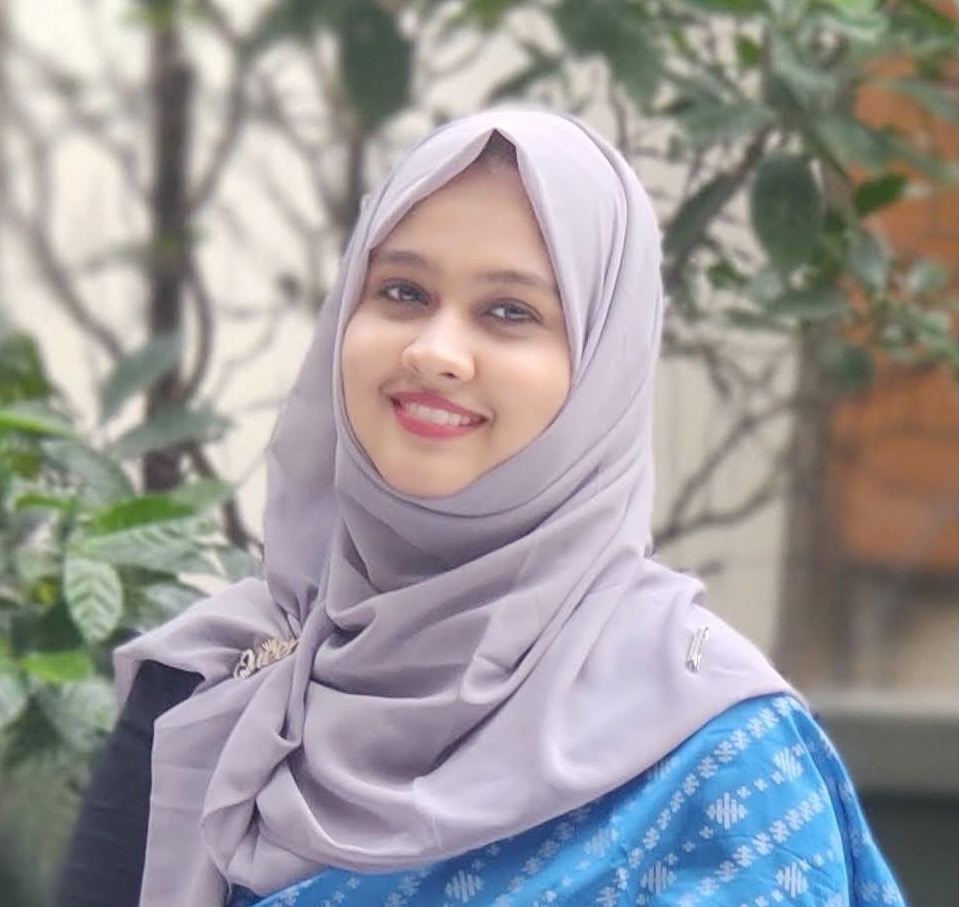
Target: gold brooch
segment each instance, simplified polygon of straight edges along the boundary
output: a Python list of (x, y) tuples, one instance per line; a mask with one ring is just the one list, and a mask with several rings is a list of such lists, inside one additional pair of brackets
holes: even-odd
[(233, 677), (241, 679), (249, 677), (261, 669), (281, 660), (295, 651), (299, 642), (298, 638), (284, 640), (271, 637), (242, 652), (233, 670)]

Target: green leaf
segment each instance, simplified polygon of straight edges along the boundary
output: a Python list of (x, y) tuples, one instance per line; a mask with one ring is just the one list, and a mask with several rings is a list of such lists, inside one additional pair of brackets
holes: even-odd
[(927, 150), (903, 136), (890, 136), (888, 140), (894, 157), (898, 157), (922, 173), (926, 178), (935, 183), (955, 185), (959, 178), (959, 164), (950, 157), (933, 150)]
[(0, 315), (0, 404), (5, 405), (21, 400), (46, 398), (52, 394), (53, 390), (46, 376), (36, 340), (24, 334), (7, 328)]
[(771, 45), (772, 71), (793, 93), (807, 102), (831, 102), (840, 89), (839, 80), (835, 74), (821, 67), (818, 60), (804, 59), (796, 47), (787, 40), (783, 34), (775, 35)]
[(91, 643), (101, 642), (108, 638), (118, 625), (123, 611), (123, 589), (120, 579), (113, 567), (106, 563), (67, 555), (64, 566), (63, 589), (68, 609), (75, 624), (85, 639)]
[(818, 321), (840, 315), (848, 309), (848, 302), (839, 291), (831, 287), (789, 291), (771, 301), (768, 307), (770, 314), (790, 317), (806, 322)]
[(408, 102), (412, 65), (412, 53), (410, 43), (399, 30), (395, 16), (374, 0), (352, 0), (344, 10), (340, 31), (340, 66), (347, 95), (352, 106), (370, 126), (376, 126), (405, 107)]
[(644, 14), (642, 6), (622, 2), (618, 0), (562, 0), (553, 10), (553, 19), (569, 50), (584, 56), (596, 54), (606, 59), (615, 79), (641, 104), (650, 101), (662, 79), (663, 68), (660, 51), (656, 42), (656, 20)]
[(772, 263), (784, 273), (810, 259), (816, 247), (823, 221), (823, 207), (818, 185), (807, 162), (798, 156), (781, 153), (767, 156), (758, 167), (750, 194), (750, 216), (753, 229), (761, 245)]
[(483, 31), (489, 32), (499, 26), (507, 12), (512, 8), (518, 5), (517, 0), (471, 0), (467, 3), (465, 12), (467, 16), (475, 21)]
[(902, 174), (894, 172), (889, 172), (880, 175), (873, 179), (862, 182), (856, 187), (853, 197), (853, 203), (857, 212), (861, 217), (865, 217), (894, 203), (899, 199), (908, 183), (907, 177)]
[(73, 434), (73, 429), (68, 420), (45, 404), (37, 401), (21, 401), (0, 408), (0, 435), (7, 431), (17, 431), (37, 435), (68, 437)]
[(631, 29), (628, 40), (612, 47), (606, 53), (613, 75), (629, 93), (634, 101), (641, 105), (647, 104), (653, 99), (662, 80), (663, 66), (660, 52), (649, 35), (640, 29)]
[(873, 12), (876, 6), (877, 0), (821, 0), (825, 3), (846, 14), (861, 15)]
[(715, 289), (740, 291), (746, 283), (746, 275), (727, 258), (722, 258), (707, 269), (706, 276), (710, 284)]
[(219, 479), (207, 478), (182, 483), (170, 492), (168, 496), (171, 500), (188, 508), (195, 514), (199, 514), (221, 505), (234, 496), (237, 487), (230, 483)]
[(719, 174), (701, 187), (687, 199), (683, 203), (666, 226), (663, 243), (665, 252), (673, 256), (685, 255), (705, 238), (711, 225), (731, 197), (734, 183), (728, 174)]
[(865, 50), (873, 51), (878, 43), (889, 33), (889, 19), (885, 13), (865, 11), (834, 12), (826, 12), (816, 17), (816, 22), (822, 31), (842, 40), (848, 45), (858, 45)]
[[(28, 587), (51, 577), (59, 577), (60, 563), (56, 552), (50, 550), (24, 547), (16, 551), (13, 558), (15, 576), (21, 586)], [(41, 604), (50, 604), (44, 600)]]
[(884, 84), (915, 101), (935, 116), (952, 123), (959, 123), (959, 99), (956, 92), (955, 86), (939, 85), (925, 80), (904, 77), (886, 80), (879, 84)]
[(945, 340), (951, 347), (955, 348), (958, 342), (954, 334), (953, 320), (949, 312), (943, 311), (930, 311), (909, 307), (903, 309), (905, 322), (915, 339), (921, 343), (939, 345)]
[(740, 34), (736, 36), (735, 43), (737, 58), (741, 66), (747, 69), (752, 69), (756, 67), (761, 63), (762, 57), (762, 51), (760, 46), (751, 36)]
[(707, 12), (725, 13), (740, 16), (763, 12), (765, 5), (763, 0), (685, 0), (687, 5), (701, 8)]
[(322, 0), (280, 0), (268, 6), (266, 12), (252, 28), (242, 53), (248, 57), (267, 50), (271, 45), (287, 40), (306, 42), (317, 32), (332, 25), (336, 18), (336, 8), (331, 10), (331, 4)]
[(90, 531), (94, 534), (114, 532), (146, 523), (166, 521), (192, 515), (193, 511), (189, 506), (174, 499), (173, 495), (159, 494), (147, 494), (117, 502), (93, 514), (90, 523)]
[(770, 331), (778, 333), (786, 333), (791, 329), (782, 319), (774, 317), (769, 314), (739, 307), (733, 307), (723, 311), (723, 318), (731, 326), (738, 329), (750, 331)]
[(560, 68), (560, 58), (539, 54), (529, 63), (495, 86), (487, 97), (487, 103), (493, 103), (506, 99), (520, 97), (528, 93), (535, 84), (552, 75)]
[(680, 123), (685, 133), (684, 140), (691, 148), (702, 149), (717, 144), (751, 135), (775, 122), (776, 116), (772, 110), (759, 104), (725, 104), (711, 103), (697, 106), (689, 110), (680, 117)]
[(33, 508), (62, 511), (66, 511), (72, 508), (77, 500), (74, 496), (68, 493), (59, 493), (29, 487), (17, 492), (12, 498), (11, 504), (12, 510), (21, 510)]
[(816, 118), (814, 126), (816, 133), (824, 143), (840, 160), (849, 165), (860, 165), (877, 170), (884, 168), (890, 162), (893, 152), (893, 145), (887, 134), (851, 117), (838, 114), (827, 114)]
[(894, 4), (889, 11), (895, 27), (907, 34), (913, 42), (919, 43), (934, 37), (947, 39), (950, 57), (954, 54), (956, 23), (955, 18), (943, 9), (938, 9), (935, 4), (919, 0), (908, 0), (908, 2)]
[(0, 673), (0, 732), (19, 718), (26, 707), (29, 696), (28, 692), (21, 678), (16, 673), (4, 671)]
[(262, 572), (262, 565), (259, 559), (239, 548), (222, 546), (217, 548), (213, 551), (221, 567), (224, 576), (233, 582), (250, 577), (259, 577)]
[(837, 337), (828, 337), (818, 347), (819, 360), (826, 373), (841, 391), (852, 393), (862, 390), (871, 382), (874, 371), (873, 359), (868, 350)]
[(158, 380), (178, 367), (182, 353), (182, 346), (179, 336), (174, 334), (163, 334), (152, 339), (142, 347), (128, 354), (119, 361), (112, 372), (102, 383), (99, 390), (101, 419), (105, 421), (113, 417), (129, 399), (153, 386)]
[(32, 652), (19, 659), (19, 665), (28, 674), (40, 681), (57, 684), (81, 680), (93, 674), (93, 663), (88, 652), (81, 649), (44, 652)]
[(905, 277), (905, 289), (912, 296), (943, 292), (950, 282), (950, 272), (942, 263), (933, 259), (923, 258), (912, 263)]
[(890, 260), (888, 251), (876, 235), (865, 230), (856, 230), (850, 237), (848, 257), (848, 263), (851, 270), (866, 288), (874, 292), (882, 291), (888, 283), (890, 267)]
[(192, 409), (185, 407), (170, 407), (159, 412), (151, 421), (135, 427), (112, 443), (109, 450), (112, 455), (121, 460), (136, 458), (152, 451), (176, 446), (191, 441), (204, 443), (221, 438), (229, 424), (228, 419), (208, 409)]
[(112, 684), (105, 677), (92, 676), (78, 681), (65, 683), (55, 688), (41, 691), (40, 704), (47, 718), (63, 740), (71, 747), (81, 752), (91, 751), (113, 725), (116, 717), (116, 699)]
[(102, 506), (135, 494), (134, 486), (118, 464), (77, 440), (58, 440), (43, 441), (43, 451), (50, 460), (80, 482), (82, 498), (92, 506)]
[(172, 25), (175, 21), (181, 5), (180, 0), (140, 0), (133, 12), (136, 16), (140, 17), (142, 22), (152, 29), (160, 29)]
[(105, 562), (118, 567), (136, 567), (174, 574), (183, 571), (196, 564), (196, 553), (207, 533), (204, 521), (193, 518), (156, 523), (149, 523), (112, 533), (74, 538), (71, 544), (71, 555)]
[(202, 598), (203, 594), (188, 586), (172, 583), (159, 583), (148, 586), (144, 591), (147, 601), (156, 606), (164, 617), (170, 617), (181, 612)]

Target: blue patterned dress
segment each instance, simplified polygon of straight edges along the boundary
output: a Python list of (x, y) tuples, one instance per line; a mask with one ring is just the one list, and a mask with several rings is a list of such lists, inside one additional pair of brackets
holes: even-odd
[(375, 874), (330, 869), (263, 899), (243, 890), (235, 892), (229, 907), (541, 907), (708, 907), (739, 907), (904, 905), (898, 886), (871, 837), (848, 776), (833, 747), (804, 706), (786, 695), (744, 701), (722, 714), (637, 779), (590, 804), (513, 837), (417, 870)]

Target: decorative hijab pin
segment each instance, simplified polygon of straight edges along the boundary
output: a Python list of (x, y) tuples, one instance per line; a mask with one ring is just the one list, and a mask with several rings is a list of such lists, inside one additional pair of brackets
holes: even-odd
[(299, 638), (294, 638), (286, 640), (270, 637), (260, 642), (254, 647), (243, 650), (233, 670), (233, 677), (240, 679), (249, 677), (261, 669), (281, 660), (294, 652), (298, 646)]
[(709, 627), (705, 625), (698, 628), (695, 632), (687, 650), (685, 663), (688, 670), (693, 673), (698, 673), (702, 660), (702, 655), (703, 647), (709, 635)]

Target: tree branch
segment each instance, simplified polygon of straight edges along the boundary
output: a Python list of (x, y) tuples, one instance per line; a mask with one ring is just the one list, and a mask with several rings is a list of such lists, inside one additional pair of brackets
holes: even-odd
[[(743, 502), (725, 511), (707, 511), (692, 520), (684, 519), (686, 513), (732, 454), (738, 449), (746, 437), (755, 433), (762, 425), (784, 416), (796, 408), (798, 401), (792, 396), (774, 401), (758, 412), (746, 412), (733, 424), (726, 434), (702, 460), (698, 466), (686, 479), (675, 496), (669, 514), (655, 537), (662, 545), (690, 531), (692, 527), (699, 529), (734, 521), (750, 513), (771, 498), (773, 490), (767, 487), (770, 479), (758, 486)], [(781, 453), (774, 457), (775, 466), (771, 472), (781, 473)]]
[[(224, 531), (231, 544), (239, 548), (248, 549), (250, 545), (256, 543), (256, 539), (246, 528), (239, 513), (238, 505), (232, 497), (221, 506), (224, 523)], [(195, 442), (187, 444), (185, 450), (188, 457), (199, 475), (205, 478), (220, 479), (219, 474), (200, 445)]]
[(221, 10), (209, 0), (199, 0), (196, 7), (214, 24), (219, 35), (230, 47), (233, 62), (227, 95), (226, 111), (221, 131), (213, 146), (206, 169), (198, 178), (187, 200), (187, 210), (193, 213), (207, 201), (217, 186), (225, 168), (236, 149), (247, 120), (245, 85), (246, 65), (239, 38)]

